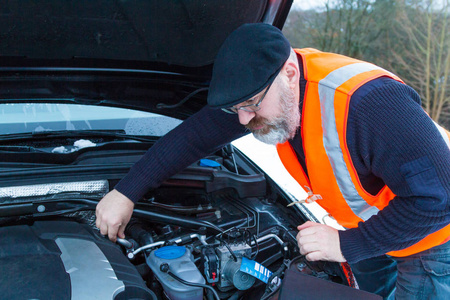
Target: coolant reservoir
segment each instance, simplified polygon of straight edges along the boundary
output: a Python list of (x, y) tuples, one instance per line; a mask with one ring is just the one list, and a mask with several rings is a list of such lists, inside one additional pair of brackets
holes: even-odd
[(182, 279), (192, 283), (205, 284), (205, 280), (193, 261), (193, 257), (190, 251), (186, 247), (180, 246), (166, 246), (151, 252), (147, 259), (147, 263), (162, 285), (165, 291), (171, 300), (203, 300), (203, 288), (190, 286), (183, 284), (168, 274), (161, 271), (160, 266), (165, 263), (167, 263), (171, 272)]

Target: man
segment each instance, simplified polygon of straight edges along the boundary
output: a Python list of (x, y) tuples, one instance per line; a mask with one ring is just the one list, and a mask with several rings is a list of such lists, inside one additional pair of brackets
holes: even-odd
[(162, 181), (197, 160), (250, 131), (263, 142), (275, 144), (286, 168), (297, 181), (323, 197), (319, 203), (342, 225), (349, 230), (339, 231), (326, 225), (307, 222), (298, 227), (297, 241), (301, 252), (309, 260), (348, 261), (352, 266), (362, 289), (379, 294), (386, 298), (395, 296), (399, 299), (443, 298), (450, 293), (450, 207), (450, 166), (449, 135), (429, 118), (420, 106), (419, 96), (394, 75), (376, 66), (343, 56), (310, 49), (292, 50), (288, 42), (279, 30), (267, 24), (246, 24), (234, 31), (223, 44), (216, 58), (208, 98), (208, 106), (176, 128), (152, 147), (111, 192), (104, 197), (97, 206), (97, 227), (112, 240), (124, 236), (124, 229), (131, 216), (134, 205), (149, 189), (157, 187)]

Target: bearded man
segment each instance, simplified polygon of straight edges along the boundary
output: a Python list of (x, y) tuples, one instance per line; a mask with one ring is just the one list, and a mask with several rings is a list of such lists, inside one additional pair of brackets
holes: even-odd
[(252, 132), (256, 138), (266, 143), (275, 144), (283, 164), (301, 186), (305, 186), (324, 198), (319, 203), (347, 230), (339, 231), (326, 225), (307, 222), (299, 226), (297, 238), (300, 253), (310, 261), (323, 260), (350, 263), (361, 288), (388, 298), (407, 299), (438, 299), (450, 294), (450, 168), (449, 133), (433, 122), (421, 108), (419, 95), (393, 74), (375, 65), (332, 53), (326, 53), (313, 49), (292, 49), (288, 41), (277, 28), (264, 24), (246, 24), (234, 31), (223, 44), (215, 60), (208, 98), (208, 105), (157, 142), (97, 206), (97, 227), (114, 242), (118, 236), (124, 239), (124, 229), (130, 219), (134, 205), (148, 190), (158, 187), (165, 179), (237, 138)]

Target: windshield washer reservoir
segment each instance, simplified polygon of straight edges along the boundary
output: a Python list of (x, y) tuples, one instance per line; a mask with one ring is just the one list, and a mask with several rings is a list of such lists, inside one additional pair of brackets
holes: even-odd
[(197, 284), (205, 284), (205, 280), (193, 261), (193, 255), (185, 246), (166, 246), (153, 251), (152, 251), (146, 259), (147, 263), (162, 285), (169, 298), (173, 300), (203, 300), (203, 288), (199, 287), (188, 286), (174, 279), (168, 274), (161, 271), (159, 267), (163, 264), (168, 264), (171, 272), (182, 279)]

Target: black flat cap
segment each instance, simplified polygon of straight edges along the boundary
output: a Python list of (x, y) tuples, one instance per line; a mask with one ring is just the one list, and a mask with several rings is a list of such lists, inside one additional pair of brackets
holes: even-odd
[(208, 95), (208, 105), (214, 108), (224, 108), (232, 106), (247, 100), (260, 92), (274, 80), (290, 55), (291, 47), (288, 41), (279, 29), (271, 25), (260, 23), (253, 24), (244, 24), (234, 31), (227, 38), (219, 50), (214, 63), (212, 78)]

